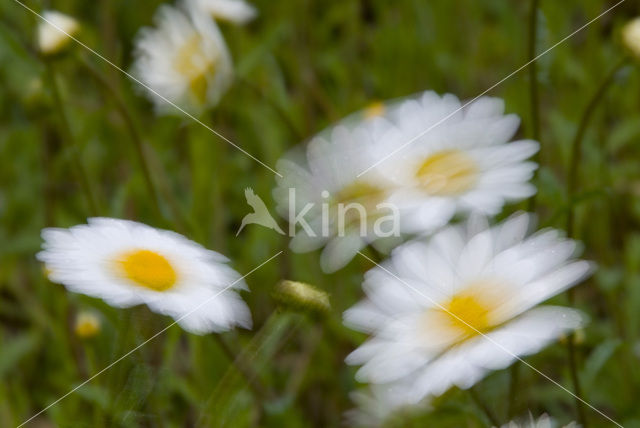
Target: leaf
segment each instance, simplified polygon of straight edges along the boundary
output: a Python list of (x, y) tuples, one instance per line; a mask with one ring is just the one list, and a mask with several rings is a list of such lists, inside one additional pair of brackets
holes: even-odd
[(96, 405), (105, 412), (109, 406), (110, 398), (108, 390), (98, 385), (86, 384), (76, 390), (77, 395)]
[(41, 336), (37, 333), (30, 333), (24, 334), (4, 344), (0, 348), (0, 379), (2, 379), (4, 375), (14, 369), (23, 357), (33, 351), (37, 347), (41, 340)]
[(606, 341), (605, 341), (596, 347), (591, 353), (585, 363), (581, 375), (585, 389), (590, 389), (594, 384), (595, 379), (609, 359), (612, 357), (616, 350), (622, 343), (620, 339), (611, 339)]

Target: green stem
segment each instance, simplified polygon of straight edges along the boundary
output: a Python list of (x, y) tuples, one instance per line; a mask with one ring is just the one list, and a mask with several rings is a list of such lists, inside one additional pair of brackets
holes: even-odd
[[(531, 0), (529, 19), (528, 54), (528, 61), (531, 62), (528, 68), (529, 76), (530, 109), (531, 121), (531, 134), (533, 139), (540, 142), (539, 96), (539, 87), (537, 75), (537, 63), (534, 59), (536, 56), (536, 49), (538, 18), (538, 12), (539, 0)], [(528, 211), (535, 212), (536, 202), (536, 196), (535, 194), (529, 199), (528, 206)], [(541, 148), (535, 156), (534, 160), (539, 161), (540, 157), (540, 152), (542, 148)]]
[(572, 380), (575, 398), (575, 403), (578, 421), (583, 428), (587, 428), (587, 421), (582, 399), (583, 399), (580, 381), (579, 379), (577, 367), (577, 359), (574, 341), (574, 336), (572, 332), (567, 338), (567, 350), (569, 362), (571, 379)]
[(302, 141), (304, 138), (303, 134), (293, 122), (286, 111), (280, 106), (280, 104), (273, 100), (264, 93), (264, 91), (257, 86), (252, 82), (246, 79), (242, 78), (237, 79), (246, 87), (256, 94), (261, 98), (267, 102), (272, 108), (280, 117), (282, 121), (290, 131), (291, 133), (297, 140)]
[(81, 161), (78, 146), (73, 136), (64, 105), (56, 77), (56, 73), (52, 63), (46, 58), (45, 63), (47, 74), (58, 113), (60, 117), (63, 138), (70, 147), (72, 156), (72, 160), (82, 188), (85, 194), (91, 216), (96, 216), (100, 211), (97, 203), (96, 198), (87, 173)]
[[(225, 211), (218, 208), (224, 205), (225, 197), (224, 190), (226, 187), (224, 180), (233, 175), (229, 173), (231, 166), (227, 160), (230, 158), (229, 153), (229, 146), (225, 143), (220, 149), (215, 151), (214, 167), (218, 172), (218, 179), (213, 181), (213, 185), (212, 194), (214, 206), (213, 213), (213, 233), (216, 249), (221, 252), (225, 252), (227, 248), (226, 235), (226, 224)], [(217, 121), (215, 116), (212, 116), (212, 123), (216, 123)]]
[(313, 326), (307, 336), (303, 349), (298, 358), (294, 363), (291, 371), (291, 375), (285, 389), (285, 395), (294, 399), (295, 399), (308, 371), (312, 358), (320, 343), (324, 332), (323, 324)]
[(133, 142), (147, 188), (150, 196), (153, 200), (159, 212), (163, 214), (161, 195), (168, 204), (174, 221), (177, 223), (177, 227), (180, 232), (186, 233), (187, 229), (187, 222), (171, 190), (157, 185), (153, 178), (152, 157), (151, 148), (143, 139), (136, 125), (136, 121), (133, 115), (129, 110), (123, 98), (117, 94), (119, 93), (105, 76), (90, 63), (84, 56), (81, 60), (86, 69), (98, 83), (106, 94), (112, 98), (115, 104), (116, 109), (122, 118)]
[(259, 378), (257, 373), (250, 364), (243, 353), (234, 351), (224, 338), (219, 334), (213, 334), (213, 335), (220, 347), (233, 365), (244, 378), (248, 385), (254, 393), (255, 398), (259, 404), (261, 409), (264, 401), (269, 399), (271, 395), (269, 391), (262, 383)]
[(148, 191), (159, 211), (162, 212), (159, 196), (156, 186), (153, 180), (149, 163), (145, 150), (145, 145), (137, 128), (134, 120), (121, 97), (118, 95), (118, 91), (113, 86), (91, 63), (82, 57), (82, 63), (86, 69), (102, 88), (104, 93), (112, 98), (116, 108), (123, 120), (127, 129), (129, 132), (134, 143)]
[(508, 419), (512, 419), (515, 414), (516, 406), (516, 397), (519, 392), (518, 386), (519, 380), (519, 362), (515, 362), (510, 368), (510, 374), (509, 395), (508, 400), (507, 415)]
[(530, 109), (531, 117), (531, 127), (533, 139), (539, 141), (540, 137), (539, 101), (539, 84), (537, 76), (537, 63), (534, 59), (536, 55), (537, 30), (538, 22), (538, 14), (539, 0), (531, 0), (531, 4), (529, 18), (528, 55), (528, 59), (531, 63), (528, 68), (529, 76)]
[(485, 414), (489, 420), (492, 424), (492, 425), (497, 427), (501, 425), (498, 419), (493, 412), (488, 406), (480, 397), (477, 393), (473, 388), (469, 388), (468, 391), (471, 397), (476, 404)]
[[(624, 57), (617, 63), (605, 77), (595, 92), (590, 99), (582, 115), (574, 138), (571, 146), (571, 150), (567, 181), (567, 221), (566, 226), (567, 236), (572, 239), (575, 233), (574, 228), (574, 200), (581, 156), (582, 142), (591, 117), (595, 110), (603, 99), (606, 92), (614, 81), (617, 73), (626, 63), (628, 58)], [(570, 334), (567, 339), (567, 352), (575, 397), (575, 403), (578, 420), (583, 427), (587, 428), (587, 421), (582, 399), (581, 387), (577, 367), (577, 358), (574, 340), (574, 335)], [(574, 291), (571, 287), (567, 293), (570, 305), (573, 305), (575, 298)]]
[(573, 201), (577, 184), (578, 170), (581, 157), (582, 141), (591, 117), (596, 108), (599, 104), (608, 89), (613, 82), (616, 74), (628, 61), (628, 57), (623, 57), (612, 69), (606, 76), (591, 98), (584, 111), (571, 146), (570, 161), (567, 180), (567, 198), (568, 208), (566, 228), (568, 237), (573, 237), (574, 231), (574, 220)]

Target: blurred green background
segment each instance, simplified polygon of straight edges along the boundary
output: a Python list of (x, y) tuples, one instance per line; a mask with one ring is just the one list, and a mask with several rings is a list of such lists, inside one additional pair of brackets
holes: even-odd
[[(41, 246), (40, 231), (45, 226), (71, 227), (94, 215), (133, 219), (157, 227), (173, 229), (232, 258), (232, 266), (243, 275), (287, 245), (287, 240), (267, 229), (249, 225), (237, 239), (234, 234), (247, 211), (243, 191), (250, 186), (272, 208), (273, 174), (187, 117), (158, 117), (133, 81), (78, 45), (54, 63), (72, 134), (100, 207), (92, 214), (75, 173), (72, 148), (60, 121), (43, 62), (34, 51), (36, 17), (13, 0), (0, 3), (0, 306), (0, 427), (17, 425), (172, 322), (141, 307), (123, 310), (109, 307), (100, 300), (66, 292), (63, 286), (48, 282), (34, 256)], [(375, 101), (431, 89), (471, 99), (528, 61), (530, 0), (361, 0), (355, 1), (255, 0), (260, 16), (244, 28), (220, 24), (236, 65), (236, 82), (217, 107), (200, 119), (272, 167), (285, 151), (342, 117)], [(362, 274), (372, 266), (358, 257), (347, 268), (328, 276), (320, 271), (317, 253), (298, 255), (287, 252), (246, 279), (252, 292), (244, 294), (254, 317), (254, 330), (224, 333), (232, 349), (241, 350), (270, 392), (258, 401), (212, 336), (195, 336), (173, 327), (29, 423), (31, 427), (340, 426), (344, 411), (354, 406), (347, 394), (360, 387), (343, 358), (365, 338), (341, 326), (341, 313), (360, 299)], [(584, 256), (599, 263), (596, 275), (575, 289), (575, 305), (585, 311), (592, 321), (577, 337), (578, 371), (585, 399), (627, 427), (640, 427), (640, 341), (640, 72), (632, 62), (620, 69), (587, 124), (576, 183), (574, 236), (584, 242)], [(572, 142), (588, 100), (624, 53), (617, 41), (617, 31), (626, 21), (640, 14), (640, 3), (629, 0), (537, 61), (541, 149), (535, 209), (541, 226), (567, 227), (567, 178)], [(65, 0), (26, 3), (35, 9), (54, 8), (81, 20), (80, 40), (126, 70), (132, 62), (132, 43), (138, 28), (150, 24), (159, 1)], [(573, 397), (520, 363), (492, 374), (474, 388), (503, 424), (512, 417), (546, 412), (563, 423), (576, 419)], [(602, 0), (539, 0), (535, 49), (541, 52), (616, 3)], [(464, 391), (453, 390), (437, 400), (434, 411), (397, 426), (489, 427), (490, 421)], [(292, 312), (274, 302), (272, 289), (281, 278), (308, 281), (331, 294), (332, 311), (327, 317)], [(533, 136), (529, 69), (524, 69), (488, 94), (505, 98), (507, 112), (522, 116), (521, 137)], [(558, 342), (526, 361), (572, 390), (565, 346)], [(124, 104), (152, 162), (151, 173), (160, 190), (160, 210), (147, 189), (129, 124), (118, 108)], [(85, 308), (99, 312), (103, 325), (97, 337), (83, 340), (74, 334), (74, 316)], [(588, 426), (609, 426), (606, 420), (587, 408)], [(531, 206), (525, 202), (506, 208), (504, 215)], [(567, 304), (566, 295), (554, 301)]]

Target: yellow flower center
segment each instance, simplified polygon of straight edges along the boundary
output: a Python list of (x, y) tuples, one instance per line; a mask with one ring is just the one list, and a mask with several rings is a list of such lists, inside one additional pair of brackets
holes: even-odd
[(357, 204), (362, 206), (366, 213), (366, 218), (372, 218), (379, 214), (376, 206), (382, 202), (386, 196), (386, 190), (381, 187), (365, 181), (358, 180), (353, 182), (336, 193), (332, 201), (335, 208), (338, 209), (338, 204), (343, 204), (343, 211), (345, 215), (345, 225), (352, 225), (359, 222), (360, 218), (360, 214), (359, 210), (352, 208), (347, 209), (350, 204)]
[(432, 154), (422, 161), (415, 174), (424, 189), (429, 193), (433, 195), (454, 195), (462, 193), (470, 189), (475, 183), (477, 179), (478, 169), (475, 161), (467, 154), (460, 150), (453, 149), (436, 152)]
[(354, 202), (361, 203), (364, 205), (371, 204), (375, 205), (383, 199), (385, 191), (380, 187), (365, 181), (357, 180), (341, 189), (334, 197), (335, 203), (349, 203)]
[(170, 289), (175, 285), (177, 278), (176, 271), (165, 257), (155, 252), (148, 250), (134, 250), (121, 255), (117, 258), (117, 262), (125, 277), (129, 280), (142, 287), (161, 292)]
[(201, 35), (195, 33), (178, 51), (174, 60), (174, 67), (176, 71), (189, 80), (189, 87), (191, 92), (198, 102), (205, 103), (208, 87), (208, 82), (207, 77), (215, 73), (214, 61), (202, 52), (202, 43), (203, 39)]
[(474, 294), (467, 294), (463, 293), (453, 297), (450, 301), (445, 304), (442, 311), (447, 320), (447, 324), (451, 327), (467, 336), (472, 336), (483, 332), (492, 326), (490, 314), (491, 306)]

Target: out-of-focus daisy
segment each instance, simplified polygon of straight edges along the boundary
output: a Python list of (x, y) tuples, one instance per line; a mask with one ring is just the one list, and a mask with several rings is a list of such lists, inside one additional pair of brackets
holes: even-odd
[(397, 388), (392, 385), (373, 385), (369, 388), (360, 390), (350, 393), (350, 397), (357, 407), (350, 410), (345, 413), (345, 418), (348, 426), (363, 427), (378, 427), (385, 426), (397, 420), (399, 423), (403, 419), (408, 418), (417, 413), (428, 410), (431, 407), (427, 404), (418, 406), (410, 401), (406, 395), (406, 391)]
[(325, 246), (321, 258), (321, 267), (327, 272), (335, 271), (347, 264), (361, 248), (383, 237), (394, 237), (393, 210), (385, 203), (392, 190), (392, 182), (373, 170), (360, 179), (357, 174), (380, 158), (386, 139), (394, 138), (394, 129), (381, 123), (369, 126), (349, 126), (341, 123), (313, 138), (308, 145), (303, 159), (281, 159), (276, 166), (283, 177), (277, 180), (278, 186), (273, 192), (279, 213), (289, 221), (290, 229), (296, 225), (301, 226), (291, 241), (291, 248), (297, 252), (307, 252)]
[(450, 226), (435, 234), (430, 240), (410, 242), (395, 249), (390, 260), (366, 273), (363, 286), (368, 298), (347, 311), (344, 316), (346, 325), (374, 335), (346, 358), (349, 364), (364, 364), (357, 373), (358, 380), (375, 383), (397, 383), (405, 387), (416, 401), (430, 395), (440, 395), (454, 385), (467, 390), (489, 371), (504, 368), (513, 362), (517, 356), (532, 354), (567, 331), (576, 329), (583, 324), (583, 316), (573, 309), (553, 306), (535, 306), (575, 284), (591, 271), (589, 262), (574, 259), (576, 242), (561, 238), (557, 230), (545, 230), (526, 238), (529, 221), (527, 214), (522, 214), (490, 229), (475, 217), (464, 226)]
[(254, 19), (257, 14), (255, 7), (243, 0), (186, 0), (189, 7), (194, 7), (204, 12), (209, 14), (215, 19), (221, 21), (228, 21), (237, 24), (244, 24), (253, 19)]
[[(308, 251), (326, 245), (321, 262), (326, 271), (336, 270), (348, 262), (357, 250), (370, 243), (382, 248), (399, 244), (399, 234), (383, 239), (372, 230), (366, 234), (347, 234), (346, 239), (328, 239), (318, 232), (322, 216), (320, 208), (323, 202), (361, 203), (373, 219), (381, 213), (374, 210), (377, 203), (383, 203), (387, 212), (393, 207), (399, 231), (405, 234), (428, 234), (450, 221), (456, 213), (466, 214), (475, 211), (488, 215), (496, 215), (506, 202), (518, 200), (535, 194), (535, 187), (529, 182), (537, 165), (526, 160), (538, 150), (539, 143), (529, 140), (509, 142), (518, 127), (519, 119), (514, 115), (503, 115), (504, 103), (501, 99), (482, 97), (461, 110), (461, 103), (455, 96), (448, 94), (441, 97), (430, 91), (417, 96), (387, 103), (377, 102), (362, 110), (349, 116), (325, 133), (312, 139), (307, 150), (307, 168), (302, 168), (294, 162), (282, 160), (279, 166), (283, 175), (274, 194), (280, 211), (291, 223), (289, 188), (296, 188), (296, 209), (301, 210), (308, 203), (315, 204), (306, 217), (316, 219), (312, 228), (318, 237), (308, 240), (309, 233), (298, 233), (292, 241), (294, 251)], [(321, 192), (326, 190), (330, 196), (323, 200)], [(330, 209), (331, 220), (337, 218)]]
[[(551, 418), (548, 415), (544, 414), (537, 419), (536, 421), (530, 413), (528, 420), (522, 421), (511, 421), (506, 424), (501, 426), (501, 428), (555, 428), (559, 425)], [(563, 428), (578, 428), (579, 426), (574, 421), (568, 424), (563, 426)]]
[(51, 10), (47, 10), (41, 14), (44, 19), (38, 24), (37, 31), (37, 37), (38, 47), (41, 52), (46, 55), (52, 55), (59, 52), (71, 41), (71, 37), (75, 35), (79, 30), (80, 26), (75, 19), (60, 12)]
[(94, 218), (89, 220), (88, 225), (80, 225), (67, 229), (49, 228), (43, 230), (43, 250), (37, 256), (50, 272), (48, 277), (54, 282), (64, 284), (68, 290), (99, 298), (116, 307), (129, 307), (145, 303), (152, 311), (171, 316), (186, 330), (198, 334), (229, 329), (235, 325), (250, 327), (251, 319), (247, 306), (233, 289), (247, 288), (237, 273), (227, 265), (228, 259), (220, 254), (206, 249), (182, 236), (173, 232), (156, 229), (138, 222), (106, 218)]
[(83, 311), (78, 313), (75, 320), (74, 329), (75, 334), (79, 337), (83, 339), (88, 339), (95, 336), (100, 332), (101, 326), (101, 321), (99, 316), (95, 312), (91, 311)]
[(625, 46), (636, 58), (640, 59), (640, 17), (638, 17), (629, 22), (623, 27), (622, 32), (622, 40)]
[(156, 94), (161, 95), (171, 102), (191, 112), (200, 112), (204, 109), (216, 105), (231, 83), (232, 77), (232, 62), (223, 38), (214, 21), (195, 10), (187, 13), (180, 9), (164, 5), (159, 8), (155, 17), (156, 28), (145, 28), (141, 30), (136, 41), (134, 73), (143, 83), (157, 93), (148, 90), (148, 95), (160, 112), (181, 113)]
[(388, 105), (383, 116), (398, 127), (402, 134), (394, 153), (379, 165), (396, 183), (398, 189), (392, 200), (402, 212), (401, 230), (412, 233), (427, 232), (447, 223), (455, 213), (475, 211), (489, 215), (494, 215), (500, 212), (505, 202), (521, 200), (534, 194), (536, 189), (529, 182), (537, 165), (526, 160), (539, 150), (539, 143), (530, 140), (510, 141), (519, 126), (519, 118), (515, 115), (504, 115), (504, 102), (499, 98), (483, 97), (463, 108), (457, 97), (448, 93), (441, 97), (429, 90), (421, 95)]

